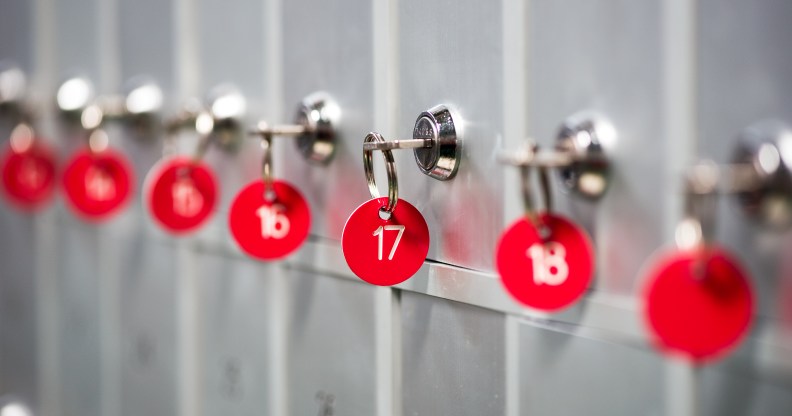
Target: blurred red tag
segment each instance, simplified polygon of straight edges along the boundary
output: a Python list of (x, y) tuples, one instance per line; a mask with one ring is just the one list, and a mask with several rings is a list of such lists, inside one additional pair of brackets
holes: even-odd
[(309, 206), (299, 191), (287, 183), (275, 180), (273, 184), (275, 199), (269, 202), (264, 198), (265, 187), (263, 181), (257, 180), (245, 187), (235, 198), (230, 208), (229, 221), (232, 235), (243, 251), (252, 256), (264, 260), (272, 260), (281, 258), (291, 253), (301, 246), (306, 239), (310, 229), (311, 216)]
[(217, 194), (217, 183), (214, 175), (210, 168), (203, 163), (186, 158), (177, 158), (165, 162), (152, 170), (151, 175), (147, 182), (146, 191), (148, 208), (159, 225), (173, 233), (184, 233), (194, 230), (206, 222), (214, 211)]
[(76, 152), (64, 171), (63, 181), (69, 205), (75, 213), (88, 220), (95, 221), (105, 220), (117, 213), (129, 201), (134, 183), (133, 173), (129, 163), (123, 155), (110, 149), (95, 153), (86, 149)]
[(55, 188), (55, 159), (54, 154), (49, 147), (40, 140), (33, 140), (26, 149), (20, 150), (8, 145), (2, 159), (3, 188), (10, 202), (26, 210), (34, 210), (41, 207), (50, 200)]
[(496, 265), (503, 284), (512, 296), (526, 306), (545, 311), (556, 311), (570, 306), (584, 294), (591, 280), (594, 268), (593, 249), (590, 240), (584, 231), (565, 218), (550, 214), (541, 214), (538, 220), (547, 227), (548, 236), (544, 240), (532, 222), (524, 218), (517, 221), (503, 233), (497, 247)]
[(380, 208), (387, 206), (387, 197), (369, 200), (354, 211), (345, 224), (342, 236), (342, 246), (345, 259), (351, 270), (363, 280), (374, 285), (387, 286), (398, 284), (413, 276), (421, 267), (426, 258), (430, 242), (428, 226), (419, 211), (406, 201), (399, 199), (395, 209), (388, 220), (380, 218)]
[(752, 290), (746, 277), (738, 264), (722, 249), (711, 247), (706, 249), (673, 252), (660, 259), (651, 270), (645, 290), (645, 318), (657, 346), (670, 355), (681, 355), (695, 361), (704, 361), (720, 357), (738, 345), (748, 332), (754, 309)]

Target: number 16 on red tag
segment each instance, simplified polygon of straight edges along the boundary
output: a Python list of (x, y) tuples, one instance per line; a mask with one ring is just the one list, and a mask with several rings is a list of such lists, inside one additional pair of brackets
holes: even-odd
[(390, 216), (380, 211), (388, 205), (388, 197), (372, 199), (357, 208), (346, 222), (342, 237), (342, 245), (344, 256), (351, 270), (363, 280), (374, 285), (387, 286), (398, 284), (408, 279), (418, 271), (426, 258), (429, 247), (429, 233), (427, 224), (418, 210), (406, 201), (400, 199)]
[(299, 248), (306, 239), (310, 228), (310, 209), (303, 196), (294, 187), (283, 181), (273, 181), (272, 198), (267, 198), (265, 182), (259, 180), (251, 183), (238, 194), (232, 204), (229, 217), (230, 228), (233, 236), (243, 251), (254, 257), (264, 260), (272, 260), (284, 257)]

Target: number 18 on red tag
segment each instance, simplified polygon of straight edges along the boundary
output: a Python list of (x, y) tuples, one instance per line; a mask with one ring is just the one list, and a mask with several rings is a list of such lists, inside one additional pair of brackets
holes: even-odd
[(546, 311), (555, 311), (568, 307), (582, 296), (589, 284), (593, 273), (593, 249), (585, 232), (565, 218), (550, 214), (539, 215), (537, 223), (544, 227), (544, 235), (530, 220), (522, 219), (513, 224), (502, 236), (498, 245), (496, 263), (502, 282), (510, 294), (516, 299), (527, 306)]
[(371, 199), (356, 209), (346, 222), (342, 237), (342, 245), (344, 256), (351, 270), (363, 280), (374, 285), (387, 286), (398, 284), (406, 280), (416, 273), (425, 260), (429, 247), (429, 233), (427, 224), (418, 210), (406, 201), (400, 199), (392, 213), (381, 215), (381, 211), (388, 203), (388, 197)]

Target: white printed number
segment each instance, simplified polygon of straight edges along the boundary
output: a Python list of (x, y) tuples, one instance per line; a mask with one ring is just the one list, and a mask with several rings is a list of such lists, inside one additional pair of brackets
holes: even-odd
[(30, 189), (37, 189), (43, 185), (44, 179), (43, 168), (36, 161), (25, 159), (20, 168), (18, 179), (18, 183)]
[(545, 245), (538, 243), (533, 244), (528, 248), (526, 253), (533, 263), (533, 272), (534, 282), (538, 285), (545, 284), (553, 286), (559, 285), (565, 282), (569, 274), (569, 267), (566, 261), (566, 252), (563, 246), (557, 242), (551, 242)]
[(284, 207), (280, 205), (264, 205), (257, 210), (256, 214), (261, 220), (261, 230), (262, 238), (267, 239), (271, 238), (276, 239), (281, 239), (288, 235), (290, 228), (290, 223), (288, 218), (283, 213)]
[(388, 225), (384, 226), (380, 226), (373, 232), (373, 236), (378, 236), (378, 260), (383, 260), (383, 239), (384, 231), (398, 231), (398, 234), (388, 256), (388, 260), (392, 260), (394, 256), (403, 234), (406, 228), (404, 225)]
[(191, 180), (187, 179), (181, 179), (173, 184), (172, 189), (173, 211), (183, 217), (189, 218), (198, 214), (203, 207), (204, 199), (201, 193), (195, 187)]
[(116, 195), (116, 188), (115, 183), (109, 175), (103, 170), (92, 166), (86, 171), (85, 178), (85, 189), (89, 197), (96, 201), (105, 201), (112, 200)]

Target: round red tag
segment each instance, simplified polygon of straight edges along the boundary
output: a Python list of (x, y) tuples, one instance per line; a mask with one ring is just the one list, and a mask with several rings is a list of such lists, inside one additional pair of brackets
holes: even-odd
[(541, 214), (538, 220), (547, 227), (547, 237), (543, 238), (532, 222), (524, 218), (517, 221), (503, 233), (499, 241), (495, 261), (502, 283), (513, 297), (526, 306), (546, 311), (555, 311), (568, 307), (582, 296), (590, 283), (594, 271), (593, 248), (587, 234), (573, 223), (563, 217), (550, 214)]
[(158, 224), (168, 231), (175, 233), (184, 233), (194, 230), (207, 221), (213, 212), (216, 203), (217, 189), (216, 179), (212, 171), (206, 164), (186, 158), (177, 158), (165, 162), (153, 169), (146, 184), (147, 206)]
[(69, 205), (74, 212), (86, 219), (93, 221), (102, 221), (119, 212), (122, 207), (129, 201), (134, 181), (132, 170), (129, 163), (123, 155), (110, 149), (95, 153), (85, 149), (77, 152), (68, 164), (64, 172), (63, 181)]
[(269, 202), (264, 196), (265, 188), (263, 181), (259, 180), (249, 184), (234, 198), (229, 215), (229, 222), (232, 235), (243, 251), (254, 257), (265, 260), (271, 260), (284, 257), (299, 248), (306, 239), (310, 229), (311, 216), (309, 206), (299, 191), (286, 182), (275, 180), (273, 184), (275, 199)]
[(711, 247), (685, 251), (677, 251), (665, 256), (652, 268), (645, 290), (645, 318), (657, 346), (666, 353), (684, 356), (695, 361), (704, 361), (722, 356), (737, 345), (747, 334), (753, 314), (754, 303), (751, 287), (739, 265), (723, 249)]
[(49, 147), (40, 140), (33, 140), (28, 147), (20, 151), (16, 150), (9, 145), (2, 159), (3, 188), (9, 200), (23, 209), (32, 210), (43, 207), (46, 202), (50, 200), (54, 192), (55, 174), (55, 159), (54, 154)]
[(345, 259), (351, 270), (363, 280), (374, 285), (387, 286), (398, 284), (413, 276), (420, 268), (425, 260), (429, 249), (430, 240), (428, 227), (422, 215), (414, 206), (399, 198), (395, 209), (388, 220), (380, 218), (380, 209), (386, 206), (388, 201), (385, 197), (370, 200), (358, 207), (347, 220), (342, 235), (342, 246)]

